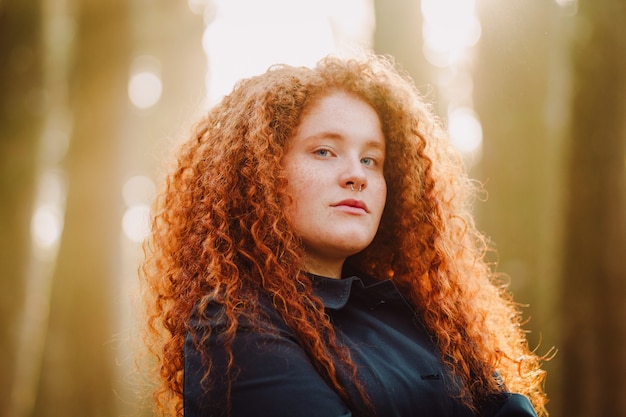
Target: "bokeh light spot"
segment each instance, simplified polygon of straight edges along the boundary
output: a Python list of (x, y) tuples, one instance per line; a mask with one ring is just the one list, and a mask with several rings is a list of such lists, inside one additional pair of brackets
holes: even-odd
[(454, 109), (449, 113), (448, 128), (449, 137), (452, 144), (463, 153), (471, 153), (476, 151), (481, 147), (483, 138), (482, 127), (475, 112), (471, 108), (462, 107)]
[(63, 222), (57, 209), (51, 205), (40, 205), (35, 211), (31, 220), (31, 231), (32, 239), (36, 246), (42, 249), (47, 249), (52, 247), (59, 241), (63, 228)]
[(138, 175), (130, 178), (125, 182), (122, 189), (122, 194), (125, 203), (128, 207), (140, 204), (147, 204), (153, 200), (155, 196), (155, 184), (148, 176)]
[(471, 0), (423, 0), (421, 4), (424, 22), (423, 29), (424, 42), (423, 51), (426, 58), (431, 64), (443, 68), (451, 66), (464, 59), (468, 49), (476, 45), (481, 35), (481, 26), (475, 11), (475, 1)]
[(149, 222), (150, 210), (148, 205), (142, 204), (130, 206), (123, 215), (122, 224), (122, 228), (125, 235), (128, 239), (134, 242), (142, 242), (149, 233)]
[(128, 90), (129, 98), (133, 105), (141, 109), (146, 109), (155, 105), (160, 99), (162, 91), (162, 86), (160, 77), (155, 73), (147, 71), (142, 71), (132, 75), (129, 81)]

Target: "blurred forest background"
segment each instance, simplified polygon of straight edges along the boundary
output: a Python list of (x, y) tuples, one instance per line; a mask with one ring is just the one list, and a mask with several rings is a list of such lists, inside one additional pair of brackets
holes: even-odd
[[(194, 115), (231, 86), (215, 77), (237, 77), (267, 68), (267, 60), (300, 62), (362, 42), (379, 52), (393, 55), (430, 99), (464, 153), (472, 176), (485, 185), (485, 200), (475, 202), (479, 228), (492, 238), (496, 250), (495, 269), (510, 276), (511, 290), (522, 305), (531, 344), (542, 355), (555, 346), (559, 353), (545, 365), (551, 416), (626, 416), (626, 24), (626, 1), (620, 0), (345, 0), (341, 1), (79, 0), (0, 0), (0, 417), (53, 416), (140, 416), (153, 414), (137, 396), (146, 386), (135, 374), (133, 356), (139, 344), (134, 307), (141, 239), (159, 170), (172, 141), (182, 134)], [(302, 27), (314, 36), (301, 37)]]

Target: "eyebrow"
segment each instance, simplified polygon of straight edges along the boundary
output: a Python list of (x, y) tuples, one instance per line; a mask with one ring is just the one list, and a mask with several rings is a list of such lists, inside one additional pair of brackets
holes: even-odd
[[(304, 141), (308, 141), (318, 139), (345, 140), (344, 135), (333, 131), (322, 131), (303, 138), (301, 139)], [(386, 138), (383, 137), (384, 140), (382, 142), (375, 140), (370, 140), (365, 143), (366, 146), (377, 148), (381, 150), (385, 150), (386, 146)]]

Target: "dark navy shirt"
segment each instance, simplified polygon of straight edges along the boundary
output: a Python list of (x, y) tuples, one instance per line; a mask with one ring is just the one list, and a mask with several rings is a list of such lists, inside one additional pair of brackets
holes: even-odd
[[(392, 281), (378, 281), (362, 275), (338, 279), (312, 276), (315, 293), (322, 299), (327, 314), (336, 331), (338, 343), (348, 347), (352, 358), (358, 369), (358, 376), (378, 417), (394, 417), (443, 416), (468, 417), (476, 415), (456, 397), (449, 373), (441, 362), (435, 346), (412, 310)], [(291, 330), (280, 318), (269, 301), (262, 307), (275, 331), (253, 331), (243, 326), (239, 328), (232, 347), (237, 375), (231, 386), (230, 417), (318, 417), (361, 416), (367, 413), (349, 377), (343, 377), (342, 381), (349, 391), (352, 404), (348, 406), (317, 372)], [(200, 382), (204, 371), (199, 354), (188, 335), (185, 342), (184, 397), (185, 417), (226, 416), (227, 383), (225, 373), (227, 358), (218, 336), (212, 335), (205, 345), (213, 361), (211, 388), (207, 393)], [(481, 409), (480, 415), (486, 417), (531, 417), (536, 415), (528, 399), (518, 394), (503, 393)], [(192, 319), (191, 325), (201, 333), (204, 326), (219, 327), (219, 313), (207, 320)]]

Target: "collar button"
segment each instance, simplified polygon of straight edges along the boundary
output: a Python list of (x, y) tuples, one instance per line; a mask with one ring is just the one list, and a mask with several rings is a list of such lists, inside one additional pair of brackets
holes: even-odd
[(374, 310), (379, 307), (385, 304), (386, 304), (387, 301), (384, 299), (379, 299), (373, 304), (369, 307), (370, 310)]

